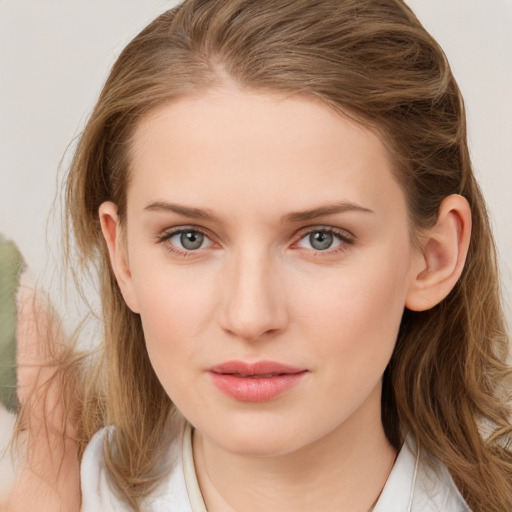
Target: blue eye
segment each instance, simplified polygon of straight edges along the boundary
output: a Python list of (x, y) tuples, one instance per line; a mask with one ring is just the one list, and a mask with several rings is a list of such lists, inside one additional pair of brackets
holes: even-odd
[(329, 229), (318, 229), (309, 232), (304, 236), (302, 237), (297, 245), (302, 248), (312, 249), (316, 251), (328, 251), (326, 250), (337, 248), (346, 244), (351, 243), (351, 241), (348, 237)]
[(334, 241), (334, 237), (332, 233), (324, 232), (314, 232), (309, 235), (308, 240), (311, 246), (316, 250), (324, 250), (329, 249), (332, 245)]
[(158, 241), (167, 243), (169, 250), (179, 252), (188, 252), (195, 251), (199, 249), (203, 249), (212, 245), (212, 241), (203, 233), (197, 230), (184, 228), (180, 228), (166, 234)]
[(199, 249), (202, 245), (204, 241), (204, 235), (196, 231), (187, 231), (176, 235), (171, 238), (179, 238), (179, 242), (181, 243), (182, 247), (188, 250), (194, 250)]

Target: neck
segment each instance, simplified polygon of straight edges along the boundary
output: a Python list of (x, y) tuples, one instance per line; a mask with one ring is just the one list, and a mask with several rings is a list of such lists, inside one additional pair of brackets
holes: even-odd
[[(391, 470), (396, 454), (386, 439), (380, 417), (380, 389), (378, 389), (359, 410), (341, 425), (308, 445), (292, 452), (276, 456), (262, 457), (242, 455), (224, 450), (199, 432), (194, 433), (193, 448), (197, 477), (208, 512), (231, 512), (235, 511), (258, 512), (273, 510), (301, 512), (314, 510), (331, 511), (349, 510), (356, 512), (368, 512), (376, 502)], [(378, 399), (378, 407), (374, 406)]]

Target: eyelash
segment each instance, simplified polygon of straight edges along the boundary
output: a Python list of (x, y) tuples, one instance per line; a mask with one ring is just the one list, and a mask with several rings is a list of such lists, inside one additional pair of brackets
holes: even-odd
[(339, 245), (330, 250), (330, 248), (325, 250), (306, 249), (304, 250), (313, 251), (314, 256), (332, 256), (346, 251), (348, 246), (353, 245), (355, 237), (347, 231), (331, 227), (313, 226), (314, 227), (309, 227), (299, 233), (297, 242), (294, 243), (294, 246), (314, 233), (330, 234), (339, 241)]
[[(304, 249), (312, 251), (315, 255), (334, 255), (345, 251), (349, 245), (353, 245), (355, 237), (347, 231), (338, 229), (332, 227), (315, 226), (306, 228), (297, 235), (298, 239), (293, 245), (295, 246), (307, 237), (314, 233), (319, 233), (332, 234), (341, 243), (333, 249), (320, 250), (310, 249)], [(167, 251), (182, 257), (187, 257), (200, 250), (183, 250), (173, 245), (167, 243), (171, 238), (177, 235), (190, 232), (195, 232), (203, 235), (206, 239), (211, 240), (208, 234), (200, 228), (193, 226), (186, 226), (169, 230), (161, 236), (157, 237), (157, 243), (164, 244)]]
[(176, 247), (167, 242), (173, 237), (177, 235), (190, 232), (194, 232), (203, 235), (206, 239), (211, 240), (207, 233), (203, 230), (194, 226), (186, 226), (183, 227), (172, 229), (163, 233), (163, 235), (157, 238), (157, 243), (164, 244), (167, 251), (182, 257), (187, 257), (191, 255), (199, 250), (183, 250)]

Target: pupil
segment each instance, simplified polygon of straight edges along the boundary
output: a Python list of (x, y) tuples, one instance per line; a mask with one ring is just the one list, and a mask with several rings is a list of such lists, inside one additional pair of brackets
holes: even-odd
[(309, 236), (311, 246), (317, 250), (323, 250), (328, 249), (332, 245), (333, 241), (333, 236), (331, 233), (323, 232), (314, 232)]
[(180, 237), (180, 241), (183, 247), (189, 250), (197, 249), (201, 247), (204, 238), (202, 234), (194, 231), (191, 231), (182, 233)]

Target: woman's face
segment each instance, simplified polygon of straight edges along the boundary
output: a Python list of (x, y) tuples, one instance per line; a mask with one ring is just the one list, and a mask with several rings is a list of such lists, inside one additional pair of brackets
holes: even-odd
[(404, 193), (394, 177), (386, 149), (375, 134), (311, 99), (245, 92), (228, 87), (181, 99), (162, 107), (141, 122), (134, 136), (127, 201), (126, 256), (128, 269), (122, 289), (130, 307), (141, 315), (148, 351), (155, 372), (172, 401), (205, 438), (232, 452), (263, 455), (286, 454), (331, 435), (358, 432), (371, 424), (380, 426), (381, 377), (392, 353), (414, 270), (415, 253), (411, 245)]

